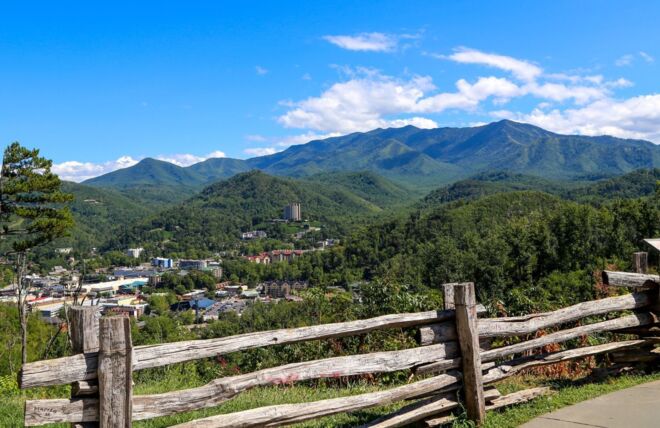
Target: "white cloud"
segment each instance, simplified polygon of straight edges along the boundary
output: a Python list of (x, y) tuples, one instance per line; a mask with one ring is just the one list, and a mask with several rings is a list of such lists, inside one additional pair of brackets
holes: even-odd
[(200, 156), (189, 154), (157, 155), (156, 159), (164, 161), (180, 166), (184, 167), (192, 165), (201, 162), (210, 158), (222, 158), (227, 157), (225, 153), (221, 151), (214, 151), (204, 156)]
[(470, 64), (479, 64), (497, 68), (506, 71), (510, 72), (519, 79), (525, 81), (532, 81), (541, 75), (542, 69), (530, 62), (503, 55), (482, 52), (477, 50), (465, 48), (459, 48), (452, 54), (445, 57), (456, 62)]
[(640, 51), (639, 54), (642, 59), (648, 63), (651, 63), (655, 61), (655, 58), (649, 54), (643, 51)]
[(261, 76), (266, 75), (269, 71), (269, 70), (265, 68), (258, 65), (255, 67), (256, 74)]
[(517, 113), (506, 111), (493, 112), (494, 117), (508, 118), (534, 124), (552, 131), (567, 134), (575, 133), (585, 135), (611, 135), (624, 138), (646, 139), (660, 144), (660, 94), (651, 94), (638, 96), (622, 100), (617, 100), (609, 98), (595, 101), (583, 107), (563, 110), (555, 109), (547, 111), (538, 108), (529, 113)]
[(507, 102), (509, 98), (531, 95), (535, 97), (560, 102), (572, 99), (579, 104), (584, 104), (590, 101), (606, 97), (609, 93), (609, 88), (626, 86), (629, 82), (624, 79), (612, 82), (605, 81), (603, 75), (586, 75), (559, 73), (545, 73), (542, 67), (528, 61), (494, 53), (488, 53), (473, 49), (465, 48), (458, 48), (452, 55), (431, 54), (437, 58), (446, 59), (465, 64), (476, 64), (490, 66), (508, 72), (515, 78), (522, 82), (521, 86), (515, 91), (510, 84), (510, 95), (499, 98), (499, 102)]
[(267, 138), (261, 135), (257, 134), (248, 134), (250, 135), (246, 135), (245, 138), (247, 141), (256, 142), (263, 142), (267, 141)]
[[(116, 170), (130, 167), (138, 163), (143, 157), (136, 158), (129, 156), (122, 156), (116, 160), (98, 163), (73, 161), (66, 161), (61, 163), (53, 164), (52, 171), (58, 175), (61, 179), (69, 181), (81, 182), (91, 178), (106, 174)], [(204, 156), (200, 156), (189, 154), (159, 155), (154, 158), (165, 161), (181, 166), (188, 166), (205, 160), (211, 158), (219, 158), (226, 157), (225, 153), (221, 151), (214, 151)]]
[(615, 61), (615, 65), (619, 67), (628, 66), (632, 64), (634, 58), (632, 54), (627, 54), (620, 57)]
[(304, 128), (318, 131), (344, 133), (390, 126), (392, 122), (383, 116), (405, 113), (415, 113), (418, 109), (418, 101), (423, 98), (425, 92), (435, 88), (429, 77), (416, 76), (405, 82), (370, 70), (345, 82), (336, 83), (319, 96), (294, 103), (284, 103), (292, 108), (277, 120), (287, 128)]
[(276, 139), (277, 146), (285, 148), (294, 145), (304, 144), (311, 141), (324, 139), (333, 137), (337, 137), (343, 135), (340, 132), (322, 133), (307, 132), (302, 134), (292, 135), (287, 136)]
[[(406, 80), (394, 78), (370, 69), (349, 69), (344, 72), (349, 79), (334, 84), (318, 96), (295, 102), (281, 103), (290, 109), (277, 119), (286, 128), (297, 128), (317, 131), (346, 133), (384, 127), (402, 126), (407, 123), (429, 127), (438, 126), (431, 118), (415, 116), (421, 114), (435, 114), (450, 110), (474, 111), (486, 100), (490, 99), (497, 104), (504, 104), (515, 98), (529, 95), (549, 101), (560, 102), (572, 100), (579, 105), (607, 97), (610, 91), (609, 86), (624, 86), (628, 81), (605, 82), (602, 78), (590, 77), (570, 80), (585, 82), (581, 84), (566, 84), (558, 82), (544, 82), (536, 80), (524, 81), (518, 84), (504, 77), (481, 77), (472, 83), (462, 78), (456, 82), (454, 91), (438, 92), (430, 76), (413, 76)], [(524, 73), (513, 64), (530, 64), (510, 58), (501, 66), (515, 74), (538, 78), (542, 77), (542, 69), (534, 66), (535, 72)], [(412, 116), (411, 119), (392, 116)], [(509, 58), (495, 55), (496, 58)]]
[(619, 67), (628, 66), (632, 65), (636, 58), (640, 58), (647, 63), (652, 63), (656, 60), (653, 56), (644, 51), (640, 51), (636, 54), (627, 54), (620, 57), (615, 61), (615, 65)]
[(361, 33), (353, 36), (345, 35), (327, 35), (322, 38), (335, 45), (347, 50), (356, 51), (389, 52), (394, 51), (398, 45), (399, 37), (395, 35), (376, 32), (370, 33)]
[(244, 150), (245, 153), (252, 156), (264, 156), (273, 154), (278, 152), (279, 150), (273, 147), (261, 147), (257, 148), (248, 148)]
[(308, 73), (304, 73), (301, 78), (303, 80), (312, 80), (312, 78), (310, 74)]
[(63, 180), (79, 182), (119, 169), (126, 168), (134, 165), (140, 161), (129, 156), (123, 156), (113, 161), (99, 163), (72, 161), (68, 161), (57, 164), (53, 164), (52, 171), (58, 175)]

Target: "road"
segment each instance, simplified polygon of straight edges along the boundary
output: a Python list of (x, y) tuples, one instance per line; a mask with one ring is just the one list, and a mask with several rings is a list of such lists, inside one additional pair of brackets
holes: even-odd
[(520, 428), (587, 428), (591, 427), (602, 428), (655, 428), (660, 427), (660, 381), (655, 381), (605, 395), (564, 408), (537, 418), (521, 426)]

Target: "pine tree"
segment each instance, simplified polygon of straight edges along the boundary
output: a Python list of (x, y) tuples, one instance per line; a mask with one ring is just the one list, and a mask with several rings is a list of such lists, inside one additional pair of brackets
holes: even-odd
[(72, 200), (73, 196), (60, 190), (61, 182), (58, 176), (51, 172), (52, 161), (39, 156), (39, 149), (28, 149), (15, 142), (5, 148), (0, 176), (0, 245), (5, 256), (13, 256), (15, 263), (19, 314), (22, 338), (22, 364), (27, 362), (27, 310), (26, 306), (27, 288), (25, 281), (28, 254), (31, 249), (50, 242), (65, 235), (73, 224), (73, 218), (69, 209), (64, 204)]

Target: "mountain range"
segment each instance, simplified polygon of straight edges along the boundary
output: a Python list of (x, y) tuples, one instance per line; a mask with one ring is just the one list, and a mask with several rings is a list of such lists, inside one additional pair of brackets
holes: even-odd
[(185, 200), (169, 202), (140, 200), (113, 189), (66, 182), (62, 189), (76, 196), (71, 208), (76, 219), (76, 228), (70, 236), (57, 245), (84, 248), (121, 249), (131, 245), (147, 245), (159, 252), (185, 254), (196, 251), (216, 251), (233, 245), (243, 232), (251, 228), (265, 228), (271, 237), (285, 240), (290, 228), (271, 223), (269, 219), (280, 218), (283, 206), (295, 200), (302, 204), (305, 218), (322, 227), (325, 237), (342, 237), (359, 225), (372, 224), (376, 217), (382, 220), (418, 210), (429, 211), (457, 201), (464, 202), (495, 194), (528, 191), (544, 192), (562, 198), (598, 205), (608, 200), (634, 198), (655, 194), (660, 169), (636, 171), (612, 178), (593, 181), (554, 180), (505, 171), (494, 171), (479, 174), (436, 189), (425, 197), (371, 171), (323, 173), (299, 179), (272, 176), (257, 170), (237, 174), (231, 178), (219, 181), (187, 196)]
[(293, 146), (276, 154), (248, 159), (214, 158), (186, 167), (148, 158), (131, 167), (115, 171), (86, 181), (87, 185), (134, 191), (153, 190), (153, 186), (170, 186), (182, 191), (198, 190), (221, 179), (255, 169), (277, 176), (306, 177), (331, 172), (351, 172), (369, 170), (409, 187), (428, 190), (486, 171), (503, 170), (552, 179), (575, 179), (589, 175), (610, 176), (618, 175), (642, 168), (660, 167), (660, 147), (648, 141), (623, 139), (607, 136), (594, 137), (557, 134), (532, 125), (504, 120), (477, 127), (421, 129), (412, 126), (376, 130), (320, 140)]
[(217, 249), (236, 239), (242, 231), (280, 215), (283, 206), (293, 201), (302, 202), (311, 220), (324, 224), (324, 230), (337, 236), (369, 217), (387, 215), (412, 209), (429, 209), (459, 200), (469, 200), (496, 193), (531, 190), (554, 194), (562, 198), (594, 203), (613, 198), (631, 198), (653, 194), (660, 170), (652, 169), (660, 163), (660, 147), (646, 141), (601, 137), (566, 136), (552, 133), (530, 125), (507, 121), (469, 128), (443, 128), (427, 130), (412, 127), (381, 129), (321, 140), (295, 146), (277, 154), (249, 159), (214, 158), (186, 167), (148, 158), (133, 166), (79, 183), (65, 183), (64, 190), (74, 194), (75, 200), (71, 207), (77, 224), (72, 236), (60, 244), (67, 246), (117, 248), (149, 242), (167, 246), (169, 252), (186, 251), (201, 243), (205, 250)]

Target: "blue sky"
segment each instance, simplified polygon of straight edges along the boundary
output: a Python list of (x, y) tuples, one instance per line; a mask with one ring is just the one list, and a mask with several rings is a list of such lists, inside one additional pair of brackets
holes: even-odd
[(30, 147), (37, 147), (55, 162), (55, 170), (64, 178), (78, 181), (132, 164), (149, 155), (185, 166), (213, 155), (245, 158), (277, 151), (311, 139), (388, 126), (467, 126), (507, 118), (529, 122), (557, 132), (642, 138), (660, 143), (660, 94), (658, 84), (660, 53), (660, 2), (568, 1), (536, 2), (511, 1), (483, 2), (351, 1), (193, 2), (109, 2), (101, 6), (88, 2), (14, 2), (0, 6), (0, 136), (4, 144), (17, 140)]

